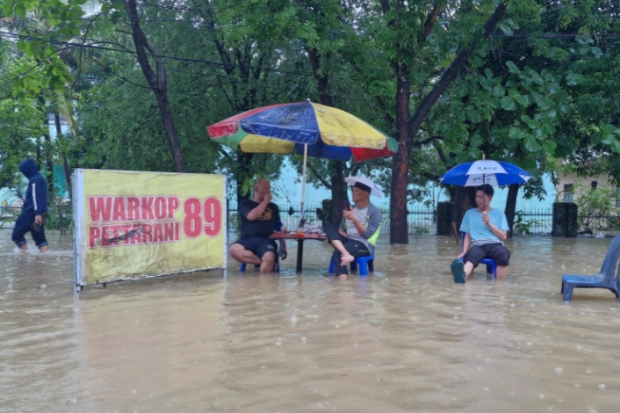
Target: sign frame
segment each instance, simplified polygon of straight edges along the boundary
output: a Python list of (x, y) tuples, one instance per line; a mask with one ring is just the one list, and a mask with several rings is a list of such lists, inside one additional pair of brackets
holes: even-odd
[(227, 276), (228, 256), (227, 249), (228, 237), (227, 178), (222, 174), (210, 174), (220, 177), (223, 183), (220, 204), (222, 217), (220, 235), (223, 240), (223, 267), (212, 267), (196, 268), (189, 270), (169, 271), (156, 274), (147, 274), (142, 276), (129, 278), (120, 278), (93, 283), (87, 283), (87, 261), (88, 239), (86, 231), (87, 211), (85, 192), (85, 171), (107, 172), (125, 174), (153, 174), (157, 176), (209, 176), (209, 174), (188, 174), (144, 171), (100, 170), (94, 170), (75, 168), (72, 175), (72, 189), (73, 223), (74, 227), (73, 236), (74, 268), (74, 289), (77, 294), (88, 285), (101, 284), (105, 286), (108, 282), (123, 281), (130, 281), (173, 274), (189, 273), (217, 269), (223, 270), (223, 275)]

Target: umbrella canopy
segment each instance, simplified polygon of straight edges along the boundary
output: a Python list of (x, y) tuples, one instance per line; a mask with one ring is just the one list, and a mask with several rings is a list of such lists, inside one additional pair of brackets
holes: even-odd
[(333, 160), (344, 161), (352, 160), (356, 162), (392, 155), (398, 150), (398, 143), (394, 140), (355, 116), (339, 109), (310, 102), (299, 102), (301, 103), (280, 104), (254, 109), (226, 119), (208, 127), (208, 133), (212, 140), (243, 152), (252, 153), (290, 153), (294, 151), (302, 156), (307, 149), (307, 155)]
[(353, 176), (345, 178), (345, 182), (352, 186), (358, 182), (363, 184), (367, 186), (371, 189), (370, 195), (375, 196), (379, 198), (383, 198), (384, 194), (373, 181), (368, 178), (359, 176)]
[(465, 163), (455, 166), (440, 178), (440, 184), (451, 184), (461, 186), (479, 186), (484, 184), (488, 184), (494, 186), (501, 186), (513, 184), (525, 184), (532, 176), (522, 169), (508, 162), (488, 160), (477, 160), (479, 161)]

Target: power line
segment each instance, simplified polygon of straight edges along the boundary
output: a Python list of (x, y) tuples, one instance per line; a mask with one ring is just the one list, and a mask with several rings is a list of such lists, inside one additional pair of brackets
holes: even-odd
[[(93, 44), (76, 43), (59, 40), (46, 39), (44, 38), (33, 36), (27, 36), (11, 33), (4, 33), (5, 36), (23, 40), (35, 40), (59, 46), (65, 46), (65, 48), (86, 49), (102, 50), (136, 55), (137, 53), (133, 51), (125, 49), (104, 47)], [(226, 68), (230, 68), (235, 67), (252, 69), (259, 68), (256, 66), (235, 64), (231, 63), (225, 63), (192, 58), (186, 58), (177, 56), (165, 55), (160, 55), (160, 57), (165, 59), (195, 63), (199, 63)], [(291, 75), (309, 76), (314, 74), (311, 72), (305, 72), (266, 68), (261, 69), (267, 72), (272, 72)], [(82, 40), (96, 41), (96, 39), (84, 39)]]

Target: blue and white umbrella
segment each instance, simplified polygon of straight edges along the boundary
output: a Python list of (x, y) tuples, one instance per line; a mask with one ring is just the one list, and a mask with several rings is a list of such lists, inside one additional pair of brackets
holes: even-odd
[(479, 160), (458, 165), (450, 170), (440, 178), (440, 184), (451, 184), (461, 186), (479, 186), (484, 184), (488, 184), (494, 186), (503, 186), (513, 184), (525, 184), (532, 176), (522, 169), (508, 162), (488, 160)]

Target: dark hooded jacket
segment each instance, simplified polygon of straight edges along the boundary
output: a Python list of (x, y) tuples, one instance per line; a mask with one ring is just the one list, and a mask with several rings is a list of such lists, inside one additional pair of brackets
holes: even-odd
[(44, 213), (48, 210), (47, 195), (47, 183), (43, 176), (40, 174), (36, 164), (33, 159), (27, 159), (19, 165), (19, 169), (29, 181), (25, 196), (25, 200), (23, 206), (23, 211), (33, 211), (35, 215), (40, 215)]

